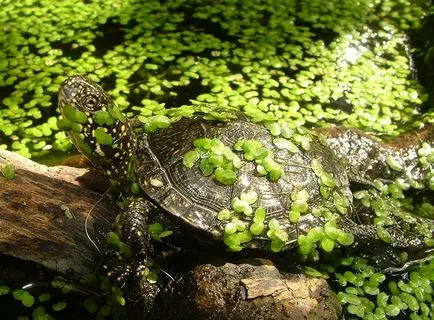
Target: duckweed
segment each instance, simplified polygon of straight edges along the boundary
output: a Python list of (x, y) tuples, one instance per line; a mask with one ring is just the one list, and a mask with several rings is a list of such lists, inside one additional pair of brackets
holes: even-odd
[(390, 155), (389, 154), (386, 158), (386, 162), (389, 166), (392, 169), (396, 171), (402, 171), (404, 169), (402, 165), (402, 164), (399, 163), (399, 160)]
[[(279, 252), (291, 242), (285, 227), (281, 226), (278, 221), (274, 218), (266, 222), (266, 211), (264, 207), (258, 206), (259, 196), (255, 191), (247, 191), (241, 193), (239, 197), (234, 197), (231, 202), (231, 209), (224, 209), (219, 212), (217, 216), (218, 220), (225, 222), (223, 229), (223, 242), (227, 245), (229, 250), (234, 251), (239, 251), (243, 249), (243, 244), (249, 242), (255, 237), (261, 237), (265, 233), (270, 242), (270, 250), (274, 252)], [(302, 192), (300, 197), (304, 197), (304, 192)]]
[(189, 151), (184, 155), (183, 160), (184, 166), (190, 169), (200, 160), (199, 167), (203, 174), (206, 176), (212, 175), (217, 181), (224, 185), (231, 185), (235, 183), (237, 179), (237, 175), (236, 172), (242, 165), (241, 159), (227, 146), (226, 146), (218, 139), (199, 138), (193, 141), (193, 145), (195, 149)]
[(224, 185), (232, 185), (237, 179), (237, 174), (232, 170), (230, 170), (224, 169), (220, 167), (215, 169), (215, 179), (219, 182)]
[[(199, 167), (204, 175), (208, 176), (212, 175), (219, 182), (225, 185), (231, 185), (235, 183), (237, 179), (236, 171), (243, 165), (241, 158), (225, 145), (218, 139), (199, 138), (193, 141), (195, 149), (187, 152), (183, 158), (183, 164), (188, 168), (192, 168), (200, 158)], [(257, 173), (264, 176), (267, 175), (270, 181), (277, 181), (282, 175), (282, 166), (275, 161), (273, 157), (273, 153), (269, 150), (265, 148), (261, 142), (256, 140), (239, 140), (234, 144), (233, 149), (241, 152), (242, 159), (248, 161), (255, 161), (257, 164)]]
[(299, 251), (302, 256), (307, 256), (313, 253), (317, 248), (321, 248), (325, 252), (332, 252), (336, 246), (351, 246), (354, 242), (354, 235), (339, 228), (334, 220), (330, 220), (323, 225), (325, 226), (320, 226), (313, 228), (305, 235), (299, 235), (297, 239), (299, 246)]
[(13, 297), (17, 300), (22, 302), (21, 303), (26, 307), (30, 307), (34, 304), (35, 300), (35, 298), (26, 290), (21, 289), (17, 289), (12, 292)]
[(9, 293), (10, 292), (10, 288), (6, 285), (2, 284), (0, 286), (0, 295), (4, 295)]
[(96, 302), (94, 300), (90, 299), (85, 299), (83, 302), (83, 307), (90, 313), (96, 313), (98, 310), (98, 306)]
[(173, 231), (169, 230), (164, 228), (162, 224), (158, 223), (153, 223), (148, 226), (148, 231), (151, 237), (154, 241), (162, 242), (162, 240), (161, 239), (169, 236), (173, 234)]
[[(253, 122), (263, 121), (275, 138), (275, 146), (295, 153), (300, 149), (309, 150), (310, 140), (296, 128), (302, 125), (328, 126), (332, 123), (393, 136), (404, 130), (402, 123), (409, 123), (420, 117), (421, 107), (428, 100), (425, 91), (413, 78), (412, 60), (407, 35), (419, 28), (427, 11), (423, 2), (383, 0), (379, 2), (361, 1), (355, 7), (353, 1), (323, 1), (288, 2), (283, 11), (278, 5), (254, 0), (242, 2), (236, 6), (230, 1), (208, 3), (169, 1), (162, 3), (130, 0), (122, 4), (122, 10), (113, 10), (113, 1), (74, 1), (65, 5), (44, 1), (29, 0), (24, 4), (12, 1), (5, 4), (0, 19), (1, 24), (8, 27), (0, 37), (5, 45), (0, 54), (0, 86), (4, 94), (0, 103), (0, 148), (8, 148), (28, 157), (46, 159), (70, 152), (72, 145), (61, 130), (68, 128), (78, 132), (84, 115), (71, 113), (57, 123), (55, 95), (61, 82), (70, 74), (86, 73), (109, 89), (120, 108), (131, 116), (140, 115), (146, 132), (152, 132), (164, 128), (177, 119), (199, 113), (210, 119), (226, 120), (231, 118), (231, 111), (243, 111)], [(433, 206), (427, 200), (411, 202), (402, 197), (406, 188), (434, 190), (434, 173), (430, 173), (425, 181), (405, 180), (392, 183), (376, 183), (376, 189), (358, 193), (362, 205), (374, 212), (377, 231), (388, 241), (386, 231), (411, 211), (428, 215)], [(402, 296), (400, 302), (387, 299), (380, 308), (375, 308), (365, 299), (348, 311), (368, 319), (389, 317), (412, 298)], [(322, 197), (333, 202), (340, 213), (348, 212), (347, 203), (335, 189), (333, 179), (322, 171), (318, 175)], [(312, 252), (312, 248), (322, 244), (322, 237), (333, 240), (337, 233), (331, 228), (310, 233), (298, 239), (301, 251)], [(254, 205), (250, 204), (253, 222), (233, 244), (249, 238), (247, 231), (262, 234), (268, 227), (259, 214), (257, 219)], [(204, 174), (212, 175), (221, 164), (220, 157), (213, 157), (213, 162), (194, 156), (185, 162), (192, 166), (198, 161)], [(422, 142), (418, 153), (421, 166), (429, 169), (434, 159), (431, 145)], [(411, 320), (432, 318), (430, 302), (419, 300), (419, 311), (407, 311)], [(108, 114), (100, 114), (93, 120), (102, 125), (120, 117), (120, 109), (114, 109)], [(274, 180), (282, 173), (276, 167), (271, 174), (262, 163), (257, 163), (257, 172)], [(387, 162), (392, 170), (403, 170), (400, 159), (391, 156)], [(417, 226), (431, 244), (430, 226)], [(226, 175), (220, 169), (218, 178), (228, 183), (233, 180), (233, 174)], [(222, 32), (214, 33), (215, 28), (202, 28), (198, 20), (213, 24)], [(418, 300), (426, 297), (426, 290), (419, 289), (412, 293)], [(109, 314), (111, 307), (102, 307), (99, 315)], [(338, 233), (335, 244), (349, 239)], [(289, 216), (296, 223), (298, 211), (290, 211)], [(71, 7), (75, 8), (74, 24), (70, 24)], [(330, 241), (324, 240), (325, 248), (331, 248)], [(99, 140), (109, 143), (103, 133)], [(46, 314), (44, 309), (38, 308), (41, 315)]]
[(281, 251), (284, 246), (285, 246), (289, 239), (288, 233), (282, 228), (277, 220), (273, 218), (269, 221), (268, 226), (267, 236), (270, 240), (270, 247), (271, 251), (276, 252), (277, 252)]
[(13, 164), (9, 163), (3, 165), (1, 170), (3, 177), (7, 180), (11, 180), (15, 178), (15, 168)]
[(107, 234), (106, 241), (109, 246), (117, 248), (122, 256), (128, 259), (132, 257), (133, 253), (131, 249), (125, 242), (121, 241), (119, 235), (116, 233), (111, 231)]
[[(347, 270), (342, 273), (335, 272), (335, 276), (339, 284), (343, 290), (338, 293), (338, 298), (342, 304), (346, 306), (347, 312), (363, 319), (378, 319), (387, 317), (395, 317), (399, 315), (407, 315), (411, 319), (429, 319), (432, 310), (426, 305), (432, 303), (432, 296), (429, 296), (433, 293), (432, 284), (433, 279), (432, 274), (434, 265), (433, 260), (423, 265), (416, 271), (411, 271), (407, 280), (401, 279), (397, 282), (384, 274), (380, 272), (376, 272), (375, 268), (369, 265), (365, 259), (357, 258), (346, 258), (347, 262), (341, 261), (341, 266), (350, 266), (350, 270)], [(425, 290), (430, 293), (425, 295)]]
[(93, 116), (93, 120), (98, 124), (103, 125), (111, 125), (113, 124), (115, 120), (114, 119), (110, 114), (109, 112), (99, 110), (101, 111), (96, 111)]
[(32, 312), (32, 318), (35, 319), (41, 319), (54, 320), (54, 318), (47, 313), (46, 314), (46, 309), (42, 306), (37, 306)]
[(268, 179), (274, 182), (279, 180), (282, 175), (283, 171), (282, 166), (274, 160), (274, 156), (271, 150), (265, 148), (261, 142), (257, 140), (252, 139), (250, 140), (238, 140), (234, 145), (234, 150), (242, 152), (243, 159), (247, 161), (255, 161), (257, 165), (256, 168), (258, 174), (262, 176), (267, 175)]
[(95, 137), (98, 144), (103, 145), (112, 145), (113, 143), (113, 138), (111, 134), (106, 132), (108, 130), (105, 128), (99, 127), (94, 131), (95, 133)]
[(52, 296), (51, 295), (50, 293), (42, 293), (42, 294), (38, 296), (38, 300), (41, 302), (43, 302), (50, 301)]
[(158, 129), (163, 129), (169, 127), (171, 123), (169, 118), (167, 116), (163, 115), (157, 115), (153, 116), (147, 116), (149, 117), (139, 116), (138, 119), (143, 123), (145, 132), (150, 133), (154, 132)]
[(67, 306), (67, 302), (65, 301), (60, 301), (60, 302), (53, 304), (52, 307), (53, 311), (56, 311), (57, 312), (62, 310), (66, 308)]

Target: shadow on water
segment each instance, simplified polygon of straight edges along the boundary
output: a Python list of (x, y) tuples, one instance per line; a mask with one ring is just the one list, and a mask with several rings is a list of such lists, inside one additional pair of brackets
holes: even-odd
[(419, 49), (414, 53), (414, 60), (417, 73), (417, 78), (421, 84), (425, 87), (429, 94), (429, 98), (422, 107), (422, 112), (424, 113), (433, 109), (434, 103), (434, 38), (433, 34), (434, 26), (434, 12), (424, 19), (423, 26), (419, 31), (410, 34), (411, 44), (412, 42), (412, 47)]
[[(0, 294), (0, 302), (1, 318), (6, 320), (13, 319), (20, 317), (28, 317), (25, 319), (36, 319), (32, 314), (36, 308), (44, 308), (47, 313), (53, 316), (57, 319), (71, 320), (78, 319), (86, 320), (95, 319), (95, 316), (86, 311), (82, 305), (85, 298), (95, 298), (97, 294), (90, 292), (86, 292), (73, 291), (67, 294), (61, 294), (59, 290), (52, 287), (51, 282), (58, 275), (54, 272), (46, 269), (36, 264), (7, 256), (0, 255), (0, 285), (6, 285), (10, 287), (10, 292), (6, 294)], [(35, 301), (30, 307), (24, 307), (21, 302), (13, 297), (13, 291), (24, 288), (34, 297)], [(62, 301), (67, 301), (67, 306), (64, 310), (53, 312), (53, 305)], [(50, 294), (51, 298), (45, 302), (40, 302), (39, 297), (43, 294)]]

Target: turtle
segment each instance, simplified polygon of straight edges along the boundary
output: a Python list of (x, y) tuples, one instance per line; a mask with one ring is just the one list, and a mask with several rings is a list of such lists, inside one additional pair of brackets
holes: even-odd
[[(132, 200), (120, 215), (119, 222), (122, 236), (135, 250), (136, 257), (143, 265), (148, 257), (150, 239), (147, 228), (149, 215), (162, 213), (177, 223), (188, 225), (195, 232), (211, 239), (224, 242), (232, 250), (237, 251), (245, 247), (254, 249), (278, 251), (303, 245), (311, 230), (319, 230), (324, 236), (324, 225), (329, 228), (333, 242), (320, 242), (327, 252), (335, 245), (348, 246), (360, 240), (354, 240), (353, 234), (375, 238), (375, 232), (354, 222), (353, 194), (351, 187), (353, 182), (362, 183), (370, 177), (367, 163), (354, 160), (350, 157), (344, 161), (345, 155), (363, 151), (363, 147), (350, 149), (339, 154), (333, 150), (324, 135), (301, 127), (290, 127), (284, 122), (253, 123), (243, 115), (236, 114), (228, 121), (209, 119), (200, 114), (173, 120), (170, 124), (151, 132), (147, 132), (135, 122), (128, 119), (103, 88), (86, 76), (76, 75), (67, 78), (60, 87), (57, 104), (63, 117), (59, 126), (67, 131), (77, 150), (87, 157), (96, 168), (103, 170), (107, 177), (118, 184), (125, 194), (132, 195)], [(332, 145), (348, 146), (348, 135), (330, 137)], [(396, 236), (396, 243), (408, 246), (409, 240)], [(415, 239), (414, 246), (421, 246), (421, 241)], [(305, 245), (304, 249), (308, 253), (310, 246)]]

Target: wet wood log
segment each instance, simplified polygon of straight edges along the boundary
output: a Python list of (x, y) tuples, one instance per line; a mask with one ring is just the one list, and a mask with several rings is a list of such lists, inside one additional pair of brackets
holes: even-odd
[[(49, 167), (39, 164), (11, 152), (0, 150), (0, 167), (7, 163), (12, 163), (16, 169), (16, 174), (14, 180), (7, 180), (0, 176), (0, 253), (6, 255), (25, 260), (34, 262), (50, 269), (72, 277), (87, 274), (95, 269), (100, 256), (95, 246), (89, 239), (93, 239), (97, 247), (102, 245), (103, 235), (110, 227), (115, 218), (116, 212), (115, 208), (106, 196), (101, 201), (101, 193), (93, 190), (89, 186), (101, 185), (98, 181), (103, 181), (99, 175), (87, 169), (76, 168), (63, 166)], [(86, 216), (92, 210), (87, 222), (87, 236), (85, 225)]]

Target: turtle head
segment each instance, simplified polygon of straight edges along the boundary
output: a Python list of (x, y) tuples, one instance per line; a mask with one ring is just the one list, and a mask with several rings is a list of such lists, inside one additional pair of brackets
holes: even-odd
[(129, 169), (135, 153), (136, 145), (136, 136), (126, 118), (114, 102), (100, 86), (84, 76), (76, 76), (68, 77), (60, 87), (58, 99), (58, 106), (63, 118), (58, 123), (59, 128), (68, 131), (70, 138), (78, 150), (90, 160), (95, 167), (102, 169), (111, 179), (120, 180), (119, 177), (127, 178), (130, 173)]

